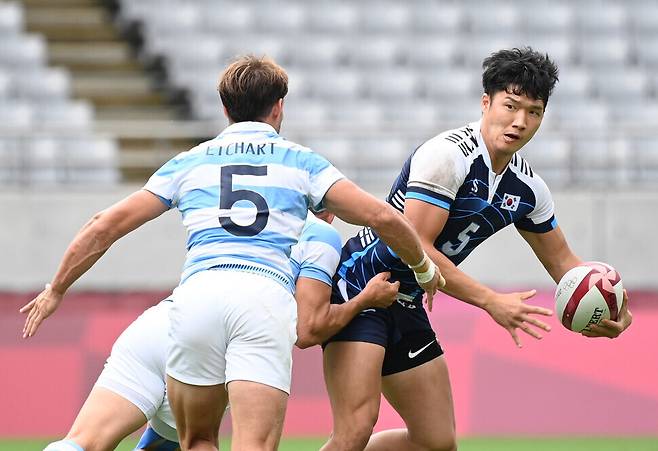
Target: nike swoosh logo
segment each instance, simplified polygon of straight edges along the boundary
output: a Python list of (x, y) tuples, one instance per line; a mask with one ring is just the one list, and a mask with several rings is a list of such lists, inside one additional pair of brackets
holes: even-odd
[(418, 355), (423, 351), (434, 343), (434, 341), (432, 341), (415, 352), (409, 351), (408, 356), (411, 359), (415, 358)]

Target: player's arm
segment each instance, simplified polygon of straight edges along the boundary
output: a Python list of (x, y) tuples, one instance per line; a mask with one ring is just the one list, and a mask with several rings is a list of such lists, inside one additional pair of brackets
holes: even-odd
[(469, 276), (452, 263), (444, 254), (434, 248), (434, 242), (444, 228), (449, 215), (449, 211), (441, 207), (416, 199), (407, 198), (405, 202), (404, 214), (417, 230), (425, 250), (435, 263), (441, 267), (446, 284), (441, 290), (458, 299), (486, 310), (496, 322), (509, 331), (518, 347), (522, 345), (516, 332), (517, 327), (535, 338), (541, 338), (540, 334), (529, 326), (531, 324), (541, 329), (549, 331), (551, 327), (529, 315), (536, 314), (549, 316), (553, 313), (547, 309), (526, 304), (522, 302), (536, 294), (534, 290), (518, 293), (498, 293)]
[(386, 308), (394, 302), (399, 288), (399, 282), (391, 283), (387, 281), (391, 273), (380, 273), (370, 280), (364, 289), (357, 296), (342, 304), (330, 304), (331, 286), (319, 280), (307, 277), (299, 277), (297, 281), (295, 297), (297, 304), (298, 317), (297, 330), (298, 337), (296, 345), (303, 349), (324, 342), (342, 329), (357, 315), (366, 308)]
[(150, 192), (143, 190), (139, 190), (105, 210), (94, 215), (81, 229), (67, 248), (56, 273), (52, 280), (36, 298), (20, 309), (21, 313), (28, 313), (22, 335), (26, 338), (34, 335), (42, 321), (55, 311), (69, 287), (88, 270), (92, 267), (114, 242), (146, 222), (159, 216), (168, 209), (159, 198)]
[(420, 285), (426, 292), (430, 299), (443, 282), (439, 269), (434, 267), (433, 262), (426, 258), (418, 236), (409, 221), (391, 206), (369, 194), (347, 179), (342, 179), (335, 183), (325, 194), (324, 201), (326, 208), (340, 218), (352, 224), (368, 226), (372, 227), (381, 239), (407, 264), (412, 266)]
[[(532, 249), (553, 280), (558, 283), (564, 274), (572, 268), (582, 263), (581, 259), (572, 252), (562, 231), (559, 226), (549, 232), (541, 233), (535, 233), (523, 230), (517, 229)], [(582, 334), (591, 337), (602, 337), (615, 338), (628, 328), (632, 322), (632, 315), (628, 308), (628, 296), (624, 289), (624, 300), (617, 321), (604, 320), (598, 325), (591, 326), (591, 330), (586, 331)]]

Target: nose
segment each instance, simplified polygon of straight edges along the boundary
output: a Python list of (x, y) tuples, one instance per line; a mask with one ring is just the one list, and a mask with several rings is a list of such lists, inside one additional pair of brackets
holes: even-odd
[(523, 109), (519, 109), (516, 114), (512, 125), (513, 128), (521, 130), (525, 130), (526, 127), (527, 117), (526, 118), (527, 113)]

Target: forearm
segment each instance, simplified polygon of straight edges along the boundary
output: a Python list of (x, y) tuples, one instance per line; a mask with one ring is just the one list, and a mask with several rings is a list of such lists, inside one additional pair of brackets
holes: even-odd
[(67, 249), (61, 261), (58, 269), (51, 282), (52, 289), (60, 294), (64, 294), (72, 284), (94, 265), (107, 250), (116, 239), (109, 232), (98, 225), (101, 220), (102, 213), (94, 216), (83, 228), (76, 236)]
[[(400, 214), (391, 207), (387, 205), (377, 216), (373, 223), (372, 227), (380, 238), (400, 257), (402, 261), (408, 265), (416, 265), (422, 261), (423, 257), (423, 249), (420, 243), (419, 238), (415, 230), (407, 218)], [(427, 271), (427, 265), (418, 269), (419, 272)]]
[(449, 295), (467, 303), (481, 308), (486, 309), (489, 300), (495, 293), (493, 290), (472, 278), (462, 271), (455, 265), (443, 254), (432, 246), (428, 245), (426, 249), (428, 256), (441, 268), (441, 272), (446, 281), (446, 285), (440, 290)]
[(565, 256), (546, 263), (545, 262), (544, 267), (556, 284), (560, 281), (563, 275), (568, 271), (576, 266), (580, 265), (583, 262), (579, 257), (572, 253)]
[(340, 304), (330, 304), (325, 318), (316, 322), (316, 326), (306, 336), (304, 343), (307, 347), (323, 343), (341, 330), (357, 315), (364, 309), (359, 302), (353, 302), (356, 298), (350, 301)]

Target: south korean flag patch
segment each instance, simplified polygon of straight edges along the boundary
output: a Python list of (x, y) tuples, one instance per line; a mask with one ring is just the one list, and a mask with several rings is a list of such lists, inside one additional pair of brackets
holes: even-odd
[(505, 193), (501, 205), (501, 209), (512, 211), (517, 211), (520, 203), (520, 196), (512, 195)]

